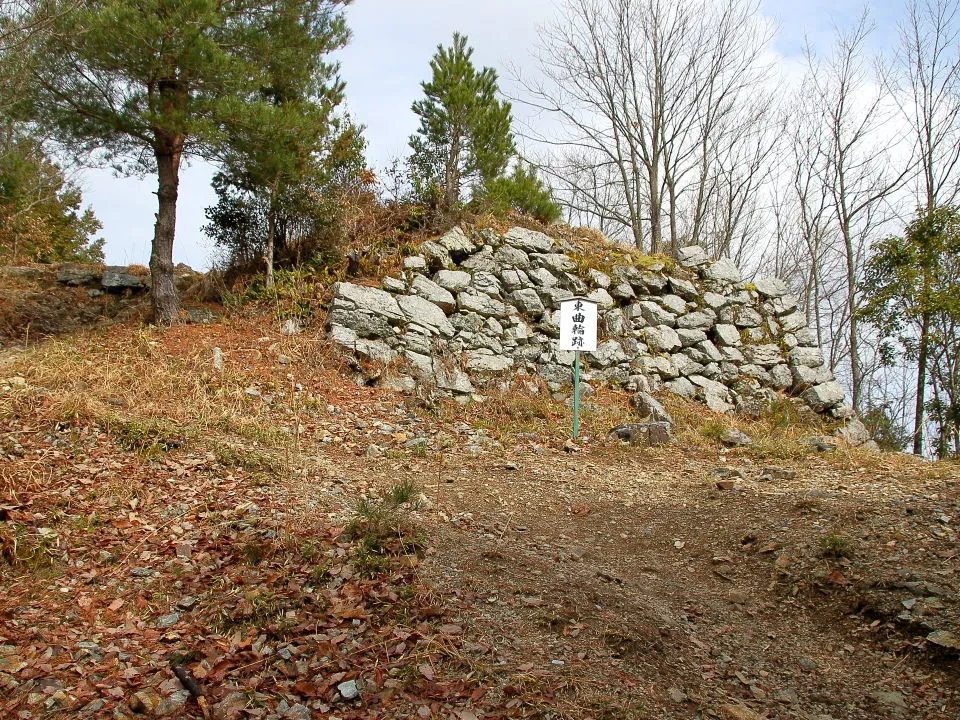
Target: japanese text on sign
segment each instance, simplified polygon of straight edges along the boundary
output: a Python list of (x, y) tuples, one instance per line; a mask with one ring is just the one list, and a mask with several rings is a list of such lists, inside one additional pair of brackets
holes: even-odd
[(597, 305), (592, 301), (581, 298), (573, 298), (561, 302), (560, 315), (560, 337), (559, 350), (592, 351), (596, 350), (597, 336)]

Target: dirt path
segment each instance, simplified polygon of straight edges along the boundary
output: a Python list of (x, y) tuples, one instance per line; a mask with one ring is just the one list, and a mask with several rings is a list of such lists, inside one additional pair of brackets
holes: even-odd
[[(371, 467), (361, 459), (350, 473), (376, 475), (375, 481), (417, 480), (432, 503), (427, 515), (432, 549), (423, 570), (440, 588), (457, 594), (463, 622), (486, 650), (479, 659), (508, 688), (528, 677), (556, 679), (557, 689), (571, 688), (568, 711), (599, 717), (752, 717), (746, 707), (767, 718), (953, 718), (960, 712), (958, 659), (922, 640), (931, 629), (957, 630), (957, 526), (960, 514), (957, 477), (895, 479), (882, 471), (807, 461), (792, 480), (758, 481), (761, 468), (708, 454), (604, 447), (573, 455), (545, 450), (471, 459), (460, 456)], [(735, 468), (745, 475), (719, 490), (717, 467)]]

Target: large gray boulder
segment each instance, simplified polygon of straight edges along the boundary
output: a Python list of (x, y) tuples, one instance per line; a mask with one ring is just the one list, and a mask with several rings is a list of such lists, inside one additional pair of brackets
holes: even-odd
[(533, 318), (539, 318), (544, 314), (545, 308), (538, 293), (530, 288), (513, 291), (509, 297), (512, 304), (523, 313)]
[(616, 304), (614, 299), (604, 288), (597, 288), (587, 294), (588, 299), (596, 303), (600, 309), (608, 309), (613, 308)]
[(780, 318), (780, 323), (784, 332), (795, 332), (808, 327), (806, 318), (804, 314), (800, 312), (795, 312)]
[(677, 319), (677, 328), (703, 331), (708, 329), (713, 326), (716, 317), (707, 311), (697, 311), (682, 316)]
[(708, 340), (706, 333), (702, 330), (682, 328), (677, 328), (677, 334), (680, 339), (682, 347), (687, 348), (697, 345)]
[[(746, 306), (742, 306), (732, 311), (732, 321), (734, 325), (739, 328), (756, 328), (761, 326), (763, 322), (763, 318), (759, 312), (752, 307)], [(731, 309), (725, 308), (724, 311)]]
[(612, 281), (610, 276), (600, 271), (590, 267), (587, 272), (588, 279), (594, 286), (606, 289), (610, 288)]
[(740, 269), (728, 258), (721, 258), (707, 267), (703, 272), (704, 278), (719, 284), (735, 284), (741, 282), (742, 276)]
[(645, 447), (655, 447), (661, 445), (673, 443), (670, 422), (655, 422), (633, 423), (618, 425), (609, 431), (610, 436), (634, 445)]
[(433, 277), (433, 281), (442, 288), (452, 293), (457, 293), (467, 288), (470, 284), (472, 276), (466, 272), (458, 270), (439, 270)]
[(475, 242), (469, 238), (462, 228), (458, 226), (448, 232), (436, 241), (438, 245), (447, 250), (451, 257), (455, 260), (464, 258), (477, 250), (477, 246)]
[(708, 264), (710, 259), (704, 248), (700, 246), (689, 246), (678, 249), (678, 260), (683, 267), (693, 268)]
[(471, 351), (468, 355), (466, 366), (467, 370), (475, 372), (488, 373), (498, 373), (506, 371), (512, 368), (514, 363), (513, 359), (505, 355), (496, 355), (488, 351)]
[(697, 301), (700, 296), (700, 292), (692, 282), (676, 277), (671, 276), (668, 278), (670, 288), (673, 293), (681, 297), (685, 300), (692, 301)]
[(631, 301), (637, 296), (632, 286), (626, 283), (618, 283), (609, 290), (610, 294), (614, 299), (624, 303)]
[(863, 422), (856, 418), (852, 418), (843, 425), (835, 430), (833, 434), (847, 443), (852, 446), (858, 446), (863, 445), (872, 440), (871, 434)]
[(680, 375), (687, 376), (698, 374), (702, 374), (705, 366), (694, 360), (688, 355), (683, 353), (676, 353), (671, 356), (671, 362), (677, 370)]
[(479, 271), (474, 273), (470, 285), (480, 292), (485, 293), (499, 299), (502, 294), (502, 287), (500, 282), (496, 275), (492, 273), (484, 271)]
[(494, 254), (494, 259), (498, 264), (504, 268), (512, 268), (526, 270), (531, 266), (531, 261), (529, 255), (522, 250), (511, 245), (502, 245)]
[(613, 277), (616, 282), (620, 284), (627, 284), (633, 289), (638, 292), (644, 293), (648, 292), (648, 288), (644, 280), (643, 275), (635, 266), (629, 265), (614, 265), (611, 271)]
[(778, 298), (789, 294), (789, 288), (785, 282), (778, 278), (759, 278), (754, 283), (757, 292), (762, 296), (770, 298)]
[(680, 377), (679, 378), (666, 382), (664, 387), (677, 396), (692, 400), (696, 395), (697, 389), (686, 377)]
[(663, 405), (655, 398), (647, 392), (640, 391), (633, 396), (632, 400), (635, 410), (640, 417), (649, 419), (658, 422), (664, 422), (673, 424), (673, 418)]
[(802, 394), (803, 401), (813, 409), (816, 413), (822, 413), (830, 409), (843, 403), (845, 399), (845, 393), (842, 387), (836, 381), (831, 381), (810, 388)]
[(742, 341), (740, 333), (736, 326), (732, 324), (721, 323), (714, 326), (713, 331), (715, 337), (718, 343), (722, 346), (729, 346), (736, 347), (741, 345)]
[(460, 264), (460, 267), (473, 271), (483, 271), (491, 273), (495, 273), (501, 268), (495, 259), (493, 249), (489, 246), (484, 246), (480, 251), (470, 256)]
[(724, 360), (724, 356), (718, 349), (714, 343), (708, 339), (697, 344), (696, 348), (700, 350), (711, 362), (720, 362)]
[(742, 348), (744, 356), (748, 362), (766, 368), (772, 367), (782, 362), (783, 358), (779, 346), (772, 344), (761, 344), (759, 345), (747, 345)]
[(430, 267), (434, 269), (453, 268), (454, 264), (448, 250), (438, 243), (431, 241), (426, 241), (420, 245), (420, 252)]
[(509, 312), (507, 305), (493, 298), (485, 293), (482, 293), (472, 288), (468, 288), (457, 295), (458, 306), (461, 311), (469, 312), (473, 312), (486, 317), (505, 318)]
[(649, 327), (644, 330), (644, 339), (651, 352), (656, 353), (670, 353), (682, 346), (679, 336), (675, 330), (666, 325), (661, 325), (656, 327)]
[(832, 372), (826, 366), (814, 367), (810, 367), (803, 365), (798, 365), (791, 368), (794, 381), (793, 386), (798, 389), (803, 389), (827, 383), (834, 379)]
[(824, 362), (822, 353), (819, 348), (811, 347), (801, 347), (797, 346), (790, 350), (788, 354), (788, 358), (791, 365), (798, 366), (804, 366), (812, 368), (817, 368), (823, 366)]
[(411, 284), (411, 291), (431, 303), (437, 306), (447, 313), (453, 312), (456, 308), (456, 300), (452, 293), (435, 282), (422, 275), (416, 275)]
[(670, 380), (678, 377), (679, 373), (668, 357), (661, 355), (652, 356), (648, 355), (640, 357), (638, 364), (642, 372), (647, 375), (655, 374), (665, 380)]
[(530, 284), (530, 278), (523, 270), (510, 267), (500, 271), (499, 276), (505, 289), (509, 292), (524, 288)]
[(770, 372), (772, 383), (772, 387), (779, 390), (785, 390), (792, 387), (794, 379), (790, 367), (784, 364), (779, 364), (771, 368)]
[(75, 286), (90, 284), (95, 283), (100, 277), (101, 273), (92, 267), (73, 263), (63, 263), (58, 267), (57, 274), (57, 281), (60, 283)]
[(440, 334), (446, 337), (452, 337), (456, 331), (440, 307), (417, 295), (397, 296), (397, 302), (407, 321), (411, 324), (416, 324), (422, 326), (432, 333)]
[(514, 227), (507, 231), (503, 238), (505, 243), (529, 253), (545, 253), (550, 252), (553, 247), (554, 243), (553, 239), (546, 235), (540, 232), (518, 227)]
[(687, 304), (682, 298), (677, 295), (671, 294), (667, 294), (660, 297), (659, 301), (662, 306), (669, 311), (677, 315), (684, 314), (687, 310)]
[(587, 357), (591, 364), (601, 368), (605, 368), (625, 362), (629, 360), (628, 356), (620, 343), (616, 340), (611, 339), (599, 344), (596, 350), (586, 354)]
[(528, 275), (533, 283), (537, 286), (544, 288), (548, 288), (557, 286), (559, 282), (557, 276), (545, 268), (541, 267), (528, 271)]
[(693, 375), (689, 377), (690, 382), (698, 388), (696, 396), (702, 400), (709, 408), (717, 412), (726, 413), (731, 412), (735, 409), (735, 405), (731, 401), (730, 391), (726, 386), (719, 382), (699, 375)]
[(546, 268), (557, 274), (574, 271), (578, 268), (575, 263), (563, 253), (535, 253), (530, 255), (530, 259), (534, 266)]
[(707, 291), (703, 296), (703, 305), (715, 311), (718, 311), (729, 304), (731, 301), (729, 296)]
[(656, 326), (664, 325), (671, 327), (675, 326), (677, 319), (675, 314), (664, 309), (659, 305), (652, 301), (642, 301), (631, 306), (629, 313), (631, 317), (641, 317), (647, 325)]
[(343, 282), (337, 282), (331, 288), (334, 298), (334, 310), (339, 306), (345, 308), (350, 308), (375, 315), (379, 315), (392, 320), (402, 320), (404, 316), (393, 295), (380, 289)]
[(330, 329), (330, 339), (337, 344), (349, 349), (359, 355), (372, 361), (387, 364), (393, 361), (396, 355), (392, 349), (382, 341), (365, 339), (358, 336), (352, 328), (333, 324)]
[(108, 290), (139, 289), (143, 289), (145, 286), (142, 280), (138, 277), (126, 271), (126, 268), (119, 266), (107, 266), (104, 269), (100, 279), (101, 286)]

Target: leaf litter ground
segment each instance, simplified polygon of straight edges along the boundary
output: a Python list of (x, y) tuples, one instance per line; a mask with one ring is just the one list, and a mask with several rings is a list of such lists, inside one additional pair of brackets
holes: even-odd
[[(637, 448), (604, 440), (604, 428), (630, 418), (626, 396), (600, 392), (584, 418), (588, 439), (573, 453), (562, 450), (568, 414), (563, 404), (522, 392), (492, 393), (484, 404), (417, 406), (395, 394), (350, 383), (350, 368), (329, 354), (321, 338), (286, 338), (241, 322), (157, 332), (119, 327), (6, 354), (0, 377), (12, 379), (0, 400), (0, 716), (15, 718), (105, 717), (374, 718), (953, 718), (960, 713), (958, 658), (958, 467), (842, 449), (833, 455), (811, 454), (795, 442), (799, 430), (778, 424), (744, 426), (760, 446), (724, 452), (710, 444), (710, 424), (734, 422), (676, 404), (679, 443), (663, 450)], [(380, 517), (384, 493), (405, 484), (422, 492)], [(206, 710), (172, 672), (182, 667), (202, 695)], [(213, 346), (222, 350), (223, 372), (209, 364)]]

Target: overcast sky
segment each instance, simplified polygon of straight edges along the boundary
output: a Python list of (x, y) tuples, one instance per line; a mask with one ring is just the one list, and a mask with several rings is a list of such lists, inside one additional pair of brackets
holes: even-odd
[[(526, 72), (536, 72), (530, 50), (539, 42), (539, 28), (556, 16), (557, 0), (355, 0), (346, 12), (354, 39), (339, 55), (347, 88), (348, 108), (355, 121), (367, 126), (368, 161), (376, 170), (393, 157), (405, 154), (407, 137), (417, 129), (417, 119), (409, 107), (421, 94), (420, 82), (427, 78), (430, 59), (439, 43), (448, 44), (455, 30), (467, 34), (474, 51), (474, 64), (495, 66), (501, 77), (501, 85), (507, 90), (510, 66), (519, 66)], [(88, 171), (83, 179), (84, 197), (102, 223), (107, 263), (113, 264), (148, 263), (156, 203), (156, 178), (115, 178), (110, 171)], [(829, 40), (834, 23), (846, 28), (860, 13), (865, 3), (848, 0), (763, 0), (760, 7), (778, 28), (773, 47), (777, 62), (795, 68), (799, 60), (805, 33), (814, 42)], [(205, 222), (204, 209), (216, 201), (209, 185), (213, 170), (203, 163), (194, 162), (182, 171), (174, 259), (199, 269), (208, 267), (212, 248), (200, 230)], [(889, 46), (902, 3), (895, 0), (867, 3), (877, 27), (875, 43)]]

